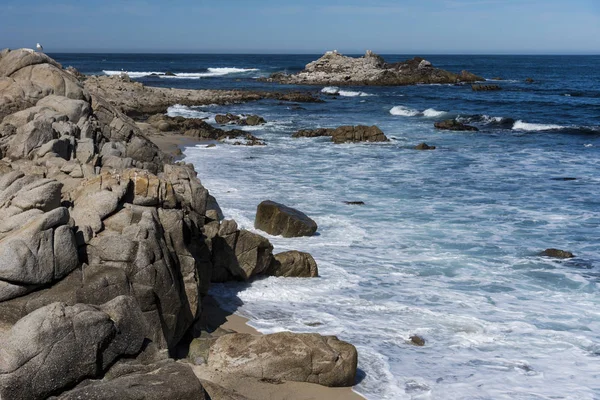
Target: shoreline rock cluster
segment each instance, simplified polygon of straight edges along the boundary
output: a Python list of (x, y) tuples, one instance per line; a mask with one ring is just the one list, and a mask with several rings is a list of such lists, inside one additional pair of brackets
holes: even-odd
[(393, 63), (388, 63), (380, 56), (370, 51), (366, 52), (364, 56), (356, 58), (342, 55), (336, 51), (329, 51), (317, 60), (307, 64), (304, 70), (295, 74), (275, 73), (270, 76), (267, 81), (285, 84), (306, 85), (328, 85), (339, 86), (358, 85), (396, 86), (420, 84), (442, 84), (471, 83), (486, 80), (481, 77), (464, 70), (457, 74), (434, 67), (430, 62), (422, 58), (418, 57), (403, 62)]
[[(194, 333), (210, 283), (231, 280), (245, 281), (259, 275), (293, 276), (317, 276), (315, 260), (304, 252), (274, 254), (269, 239), (240, 228), (231, 220), (223, 220), (217, 202), (201, 184), (192, 165), (174, 162), (143, 134), (134, 121), (122, 112), (135, 112), (138, 105), (160, 93), (127, 81), (120, 89), (100, 90), (98, 84), (103, 78), (86, 78), (85, 83), (44, 54), (23, 49), (0, 51), (0, 396), (4, 399), (146, 398), (207, 399), (203, 386), (187, 363), (172, 358)], [(226, 334), (221, 340), (228, 344), (209, 349), (208, 364), (231, 370), (231, 379), (261, 367), (263, 377), (313, 382), (328, 385), (352, 385), (356, 375), (356, 348), (335, 338), (288, 333), (282, 341), (288, 350), (282, 355), (267, 334), (262, 340)], [(152, 101), (140, 112), (161, 111), (180, 94)], [(214, 94), (221, 101), (242, 101), (262, 96), (229, 92)], [(190, 96), (189, 105), (199, 99), (214, 102), (208, 93)], [(186, 127), (183, 121), (160, 120), (170, 125)], [(132, 84), (137, 89), (125, 95)], [(146, 93), (133, 101), (135, 93)]]

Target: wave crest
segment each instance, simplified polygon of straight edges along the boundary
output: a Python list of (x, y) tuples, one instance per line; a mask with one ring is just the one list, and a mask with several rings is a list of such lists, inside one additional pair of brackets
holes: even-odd
[(433, 118), (440, 117), (448, 113), (445, 111), (441, 111), (431, 108), (425, 110), (421, 112), (415, 109), (413, 109), (403, 106), (396, 106), (389, 110), (391, 115), (410, 117), (418, 116), (422, 116), (428, 118)]
[(155, 75), (160, 78), (173, 79), (198, 79), (208, 77), (226, 76), (232, 74), (239, 74), (259, 71), (259, 69), (253, 68), (218, 67), (211, 68), (207, 68), (206, 72), (184, 72), (174, 73), (174, 75), (165, 75), (165, 72), (147, 71), (123, 71), (105, 70), (101, 71), (106, 75), (111, 76), (126, 74), (131, 78), (140, 78), (148, 76)]

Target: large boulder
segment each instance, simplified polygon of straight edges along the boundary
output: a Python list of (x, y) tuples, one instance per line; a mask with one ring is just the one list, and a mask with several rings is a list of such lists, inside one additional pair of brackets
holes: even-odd
[(355, 347), (332, 336), (323, 336), (316, 334), (300, 334), (288, 332), (283, 332), (269, 335), (257, 336), (246, 334), (230, 334), (219, 337), (211, 347), (209, 352), (207, 364), (209, 368), (225, 371), (233, 376), (238, 374), (262, 379), (285, 380), (314, 383), (334, 387), (354, 386), (357, 369), (357, 352)]
[(316, 222), (300, 211), (276, 202), (269, 200), (261, 202), (258, 206), (254, 225), (256, 229), (259, 229), (273, 235), (281, 235), (284, 237), (289, 237), (312, 236), (317, 230), (317, 226)]
[(33, 312), (17, 322), (9, 331), (0, 338), (0, 396), (7, 399), (18, 400), (45, 399), (50, 395), (70, 387), (86, 378), (99, 377), (120, 356), (137, 354), (143, 345), (145, 328), (140, 309), (131, 297), (120, 297), (99, 307), (82, 304), (71, 306), (61, 303), (54, 303)]
[(265, 272), (271, 263), (273, 247), (268, 239), (246, 230), (239, 230), (234, 220), (226, 220), (221, 223), (214, 221), (207, 225), (205, 231), (211, 242), (212, 263), (214, 267), (212, 278), (212, 282), (222, 282), (232, 280), (241, 280), (246, 281)]
[(288, 251), (274, 255), (273, 259), (265, 275), (284, 277), (318, 277), (318, 267), (313, 257), (308, 253), (296, 251)]

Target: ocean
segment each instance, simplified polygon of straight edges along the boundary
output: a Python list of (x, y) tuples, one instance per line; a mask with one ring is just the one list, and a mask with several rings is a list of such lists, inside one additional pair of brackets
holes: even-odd
[[(87, 74), (116, 74), (126, 70), (132, 78), (151, 86), (203, 89), (307, 90), (320, 95), (325, 103), (293, 104), (267, 100), (243, 104), (190, 107), (173, 104), (168, 114), (214, 119), (215, 113), (258, 114), (268, 121), (267, 125), (243, 128), (268, 142), (267, 146), (198, 145), (185, 150), (185, 161), (193, 163), (204, 186), (217, 198), (226, 216), (251, 231), (257, 204), (268, 198), (303, 211), (319, 223), (318, 235), (308, 238), (269, 237), (277, 252), (293, 249), (310, 252), (319, 264), (320, 279), (268, 278), (249, 283), (214, 284), (211, 290), (222, 306), (249, 318), (250, 324), (265, 334), (287, 330), (335, 335), (355, 345), (359, 353), (359, 381), (353, 390), (371, 399), (600, 399), (600, 56), (493, 56), (425, 55), (435, 66), (455, 72), (465, 69), (489, 79), (500, 77), (501, 92), (473, 92), (469, 85), (421, 85), (405, 87), (322, 87), (282, 86), (256, 80), (277, 71), (297, 72), (320, 55), (241, 55), (49, 54), (65, 66), (72, 65)], [(333, 144), (326, 138), (290, 138), (299, 129), (348, 125), (378, 125), (391, 140), (388, 144)], [(480, 132), (435, 131), (433, 123), (453, 117), (477, 126)], [(572, 251), (577, 258), (562, 260), (538, 256), (546, 247)], [(422, 348), (410, 344), (409, 335), (421, 335), (427, 342)], [(418, 152), (412, 148), (422, 141), (438, 149)], [(415, 55), (383, 55), (390, 62), (404, 60)], [(178, 77), (148, 76), (169, 71)], [(364, 201), (364, 206), (348, 205), (344, 201)]]

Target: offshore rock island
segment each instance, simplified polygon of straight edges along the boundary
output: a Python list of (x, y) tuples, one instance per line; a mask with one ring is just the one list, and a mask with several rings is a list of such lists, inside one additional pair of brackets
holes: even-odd
[(442, 84), (471, 83), (486, 80), (481, 77), (464, 70), (457, 74), (434, 67), (429, 61), (419, 57), (402, 62), (394, 63), (388, 63), (380, 56), (368, 50), (363, 57), (356, 58), (342, 55), (336, 51), (329, 51), (317, 60), (307, 64), (304, 70), (295, 74), (287, 74), (280, 72), (271, 75), (267, 80), (284, 84), (321, 85), (363, 85), (396, 86), (423, 84)]

